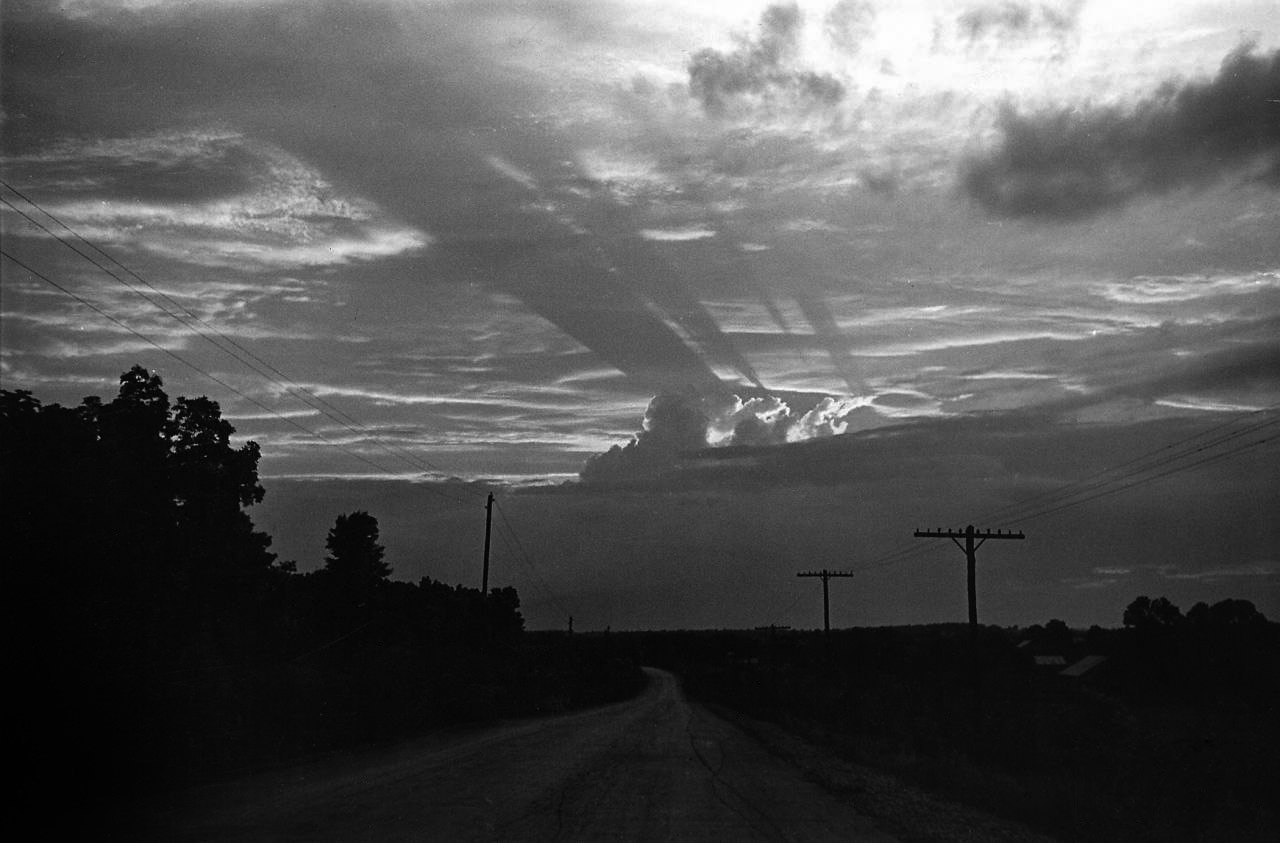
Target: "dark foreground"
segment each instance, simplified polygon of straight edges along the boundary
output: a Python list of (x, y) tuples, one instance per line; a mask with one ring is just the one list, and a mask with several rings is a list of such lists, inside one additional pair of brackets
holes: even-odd
[(866, 818), (739, 729), (687, 702), (671, 674), (650, 670), (650, 686), (635, 700), (579, 713), (503, 725), (445, 738), (427, 738), (395, 747), (193, 789), (141, 808), (132, 838), (162, 840), (697, 840), (892, 841)]
[[(842, 760), (884, 771), (933, 793), (1024, 823), (1056, 838), (1084, 841), (1272, 841), (1280, 839), (1280, 816), (1274, 794), (1280, 775), (1280, 625), (1260, 621), (1217, 625), (1189, 620), (1177, 625), (1073, 632), (1060, 623), (1024, 630), (983, 628), (978, 639), (977, 688), (968, 632), (962, 625), (840, 630), (829, 635), (781, 630), (640, 633), (630, 639), (645, 661), (676, 672), (691, 698), (771, 723), (834, 752)], [(854, 799), (867, 814), (892, 819), (897, 810)], [(1064, 675), (1062, 664), (1086, 659), (1096, 666), (1079, 675)], [(881, 825), (900, 836), (914, 836), (891, 822)], [(925, 839), (957, 839), (950, 833)]]

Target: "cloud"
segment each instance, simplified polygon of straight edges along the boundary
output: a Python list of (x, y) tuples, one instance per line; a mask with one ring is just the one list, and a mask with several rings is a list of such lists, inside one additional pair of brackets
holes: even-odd
[(1267, 578), (1274, 577), (1280, 569), (1273, 563), (1265, 562), (1225, 567), (1217, 567), (1199, 571), (1183, 572), (1160, 572), (1166, 579), (1182, 580), (1195, 580), (1212, 581), (1224, 579), (1247, 578)]
[(1264, 407), (1204, 399), (1193, 396), (1175, 396), (1165, 399), (1161, 399), (1153, 402), (1157, 405), (1178, 409), (1186, 409), (1209, 412), (1221, 412), (1236, 414), (1263, 411)]
[(587, 482), (613, 479), (638, 474), (642, 475), (671, 466), (681, 457), (707, 447), (708, 416), (702, 406), (702, 400), (690, 394), (663, 394), (652, 399), (646, 409), (641, 429), (630, 442), (623, 446), (614, 446), (604, 453), (591, 457), (581, 470), (581, 478)]
[(1280, 188), (1280, 52), (1256, 56), (1248, 45), (1227, 55), (1213, 81), (1165, 85), (1156, 94), (1130, 107), (1069, 108), (1026, 115), (1008, 107), (999, 120), (1004, 139), (997, 149), (967, 162), (962, 180), (967, 193), (993, 215), (1070, 220), (1085, 218), (1147, 196), (1161, 195), (1184, 187), (1204, 187), (1231, 174)]
[[(91, 241), (130, 246), (200, 265), (254, 270), (335, 265), (393, 256), (421, 250), (431, 242), (431, 236), (388, 219), (374, 203), (344, 195), (308, 165), (281, 150), (231, 131), (199, 129), (181, 132), (166, 131), (92, 140), (62, 139), (41, 150), (6, 157), (6, 177), (37, 196), (56, 191), (66, 198), (41, 204), (47, 211)], [(32, 208), (19, 204), (20, 211), (42, 219)], [(33, 228), (28, 233), (47, 237)]]
[(625, 482), (653, 477), (710, 448), (732, 449), (771, 446), (841, 435), (849, 429), (851, 414), (872, 406), (871, 398), (842, 398), (797, 394), (789, 396), (795, 407), (778, 395), (764, 394), (744, 399), (736, 395), (725, 399), (700, 397), (691, 393), (667, 393), (655, 397), (647, 408), (640, 432), (625, 446), (614, 446), (604, 453), (591, 457), (581, 471), (581, 479), (586, 482)]
[(759, 38), (754, 41), (744, 38), (734, 51), (727, 52), (706, 48), (696, 53), (688, 64), (690, 93), (701, 103), (708, 114), (718, 116), (725, 114), (731, 103), (749, 97), (784, 101), (799, 107), (823, 107), (837, 104), (845, 95), (845, 86), (833, 75), (795, 68), (803, 17), (796, 4), (779, 4), (768, 7), (761, 16)]
[(1152, 276), (1141, 276), (1125, 281), (1110, 282), (1100, 285), (1097, 293), (1112, 301), (1124, 304), (1153, 304), (1176, 303), (1227, 295), (1247, 295), (1266, 290), (1280, 289), (1280, 271), (1261, 271), (1260, 272), (1226, 275)]
[(1002, 41), (1013, 41), (1024, 40), (1043, 33), (1062, 40), (1076, 31), (1079, 12), (1083, 4), (1080, 0), (1058, 7), (1045, 3), (1001, 2), (970, 8), (960, 14), (956, 21), (958, 31), (963, 38), (971, 43), (987, 39)]
[[(701, 310), (696, 297), (669, 268), (655, 269), (654, 251), (636, 233), (652, 219), (614, 219), (622, 204), (606, 202), (566, 155), (567, 139), (524, 118), (547, 103), (529, 73), (512, 79), (476, 43), (486, 26), (449, 5), (407, 11), (398, 5), (321, 5), (294, 8), (175, 9), (163, 15), (68, 21), (48, 9), (5, 24), (15, 70), (5, 74), (6, 153), (34, 156), (51, 142), (83, 135), (162, 135), (169, 126), (226, 125), (229, 131), (187, 146), (211, 161), (203, 170), (235, 173), (244, 161), (226, 153), (240, 136), (253, 139), (252, 154), (270, 147), (297, 167), (260, 167), (251, 193), (237, 187), (229, 201), (147, 202), (137, 208), (113, 194), (99, 233), (123, 237), (141, 223), (154, 235), (142, 245), (164, 257), (268, 272), (291, 267), (326, 267), (397, 257), (433, 263), (430, 278), (449, 276), (506, 292), (652, 392), (692, 385), (709, 394), (722, 388), (712, 364), (728, 366), (753, 383), (758, 379)], [(353, 193), (347, 206), (366, 218), (327, 206), (340, 191)], [(592, 225), (596, 248), (582, 248), (588, 233), (579, 223)]]
[(243, 134), (224, 129), (167, 131), (97, 139), (70, 138), (5, 158), (9, 176), (33, 190), (96, 194), (108, 190), (143, 202), (183, 200), (233, 194), (249, 188), (253, 173), (264, 168), (250, 151)]
[(848, 428), (847, 415), (856, 408), (870, 405), (869, 399), (825, 396), (808, 409), (794, 408), (777, 395), (763, 395), (744, 400), (735, 395), (730, 403), (717, 407), (715, 415), (708, 420), (707, 439), (711, 446), (750, 446), (773, 445), (841, 434)]
[(682, 242), (716, 237), (716, 231), (705, 228), (694, 227), (692, 228), (666, 229), (641, 229), (640, 234), (644, 240), (662, 242)]
[(827, 13), (824, 19), (824, 32), (830, 41), (839, 48), (851, 55), (858, 52), (862, 44), (873, 32), (876, 15), (875, 7), (866, 0), (839, 0)]
[(1135, 384), (1121, 386), (1117, 389), (1154, 400), (1173, 394), (1206, 390), (1214, 391), (1224, 389), (1261, 389), (1280, 390), (1280, 343), (1274, 342), (1239, 344), (1218, 352), (1199, 354), (1164, 366), (1159, 374)]

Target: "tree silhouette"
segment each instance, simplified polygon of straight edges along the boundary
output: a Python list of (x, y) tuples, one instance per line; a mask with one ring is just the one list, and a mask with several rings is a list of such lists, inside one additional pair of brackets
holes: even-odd
[(1073, 644), (1073, 634), (1065, 622), (1056, 618), (1050, 620), (1045, 624), (1043, 638), (1045, 644), (1054, 654), (1066, 654)]
[[(57, 618), (53, 633), (69, 647), (101, 648), (114, 673), (129, 668), (145, 673), (184, 658), (229, 658), (228, 647), (252, 649), (245, 620), (255, 598), (272, 580), (268, 535), (255, 531), (245, 508), (263, 499), (257, 473), (258, 445), (232, 446), (233, 427), (221, 417), (219, 404), (206, 398), (181, 398), (171, 404), (160, 377), (137, 365), (121, 375), (118, 395), (108, 403), (90, 396), (74, 409), (42, 404), (27, 392), (0, 392), (6, 550), (25, 561), (16, 584)], [(192, 647), (224, 651), (198, 657)]]
[(1187, 615), (1187, 621), (1195, 625), (1219, 627), (1228, 626), (1255, 626), (1265, 624), (1266, 618), (1251, 601), (1240, 599), (1225, 599), (1211, 606), (1202, 601), (1195, 604)]
[(381, 738), (426, 725), (535, 710), (543, 694), (562, 695), (563, 680), (597, 687), (610, 666), (599, 659), (561, 664), (528, 659), (516, 590), (452, 587), (426, 579), (418, 585), (390, 581), (376, 518), (361, 510), (338, 516), (329, 532), (323, 569), (305, 577), (274, 563), (269, 536), (256, 530), (246, 510), (263, 499), (256, 443), (234, 444), (234, 429), (208, 397), (169, 399), (160, 376), (136, 366), (121, 376), (119, 393), (109, 401), (89, 396), (75, 407), (44, 405), (29, 392), (0, 390), (0, 529), (9, 600), (32, 615), (20, 628), (34, 631), (15, 653), (19, 676), (30, 677), (16, 703), (18, 765), (42, 778), (58, 775), (62, 759), (76, 757), (80, 774), (98, 781), (94, 817), (127, 803), (110, 785), (167, 784), (330, 747)]
[(339, 515), (325, 542), (330, 555), (325, 559), (324, 574), (353, 602), (362, 604), (389, 576), (391, 569), (383, 560), (384, 549), (379, 540), (378, 520), (365, 511), (356, 511), (346, 515)]
[(1184, 619), (1179, 608), (1164, 596), (1153, 600), (1144, 595), (1138, 597), (1127, 606), (1123, 615), (1123, 626), (1143, 629), (1172, 627), (1182, 623)]
[[(99, 782), (128, 781), (171, 751), (178, 734), (189, 742), (195, 728), (228, 706), (228, 697), (210, 707), (214, 676), (225, 685), (230, 675), (221, 668), (264, 658), (268, 630), (282, 613), (260, 611), (280, 579), (266, 533), (256, 532), (245, 508), (262, 499), (256, 444), (232, 445), (233, 427), (222, 418), (217, 403), (204, 398), (169, 400), (160, 377), (137, 365), (121, 376), (118, 394), (108, 402), (89, 396), (74, 408), (42, 404), (28, 392), (0, 391), (0, 482), (7, 592), (11, 600), (34, 614), (28, 627), (40, 632), (23, 646), (20, 659), (24, 675), (36, 676), (21, 701), (24, 722), (50, 725), (30, 730), (42, 737), (32, 762), (74, 755), (103, 768), (80, 772)], [(109, 804), (109, 785), (99, 796)]]

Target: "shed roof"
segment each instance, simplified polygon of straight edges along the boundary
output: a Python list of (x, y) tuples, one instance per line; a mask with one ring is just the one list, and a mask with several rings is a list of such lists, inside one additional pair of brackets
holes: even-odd
[(1099, 655), (1088, 655), (1061, 671), (1060, 675), (1071, 677), (1079, 677), (1101, 664), (1107, 660), (1107, 656)]

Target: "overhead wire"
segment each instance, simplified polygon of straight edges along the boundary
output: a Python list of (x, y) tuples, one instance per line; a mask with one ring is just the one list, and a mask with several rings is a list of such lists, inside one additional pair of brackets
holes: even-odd
[(541, 572), (532, 560), (507, 516), (498, 498), (495, 497), (494, 503), (500, 517), (500, 528), (505, 529), (517, 549), (519, 557), (530, 570), (542, 590), (551, 603), (567, 618), (572, 617), (572, 613), (564, 605), (546, 581)]
[[(441, 467), (401, 449), (394, 449), (381, 442), (352, 416), (290, 378), (269, 362), (192, 311), (78, 232), (28, 196), (0, 178), (0, 184), (18, 196), (75, 238), (135, 279), (185, 316), (181, 316), (160, 304), (118, 275), (1, 196), (0, 201), (84, 259), (169, 316), (195, 332), (205, 340), (305, 404), (347, 428), (350, 432), (365, 435), (385, 450), (421, 470), (444, 471)], [(217, 340), (195, 325), (204, 326)], [(252, 362), (239, 355), (246, 355)]]
[[(196, 334), (267, 381), (347, 430), (420, 471), (446, 473), (440, 466), (400, 448), (391, 446), (349, 414), (294, 381), (269, 362), (203, 319), (69, 226), (63, 221), (6, 181), (0, 179), (2, 185), (74, 237), (132, 277), (171, 306), (167, 307), (143, 291), (2, 196), (0, 202), (154, 307)], [(457, 501), (462, 499), (433, 488), (433, 492)], [(377, 466), (380, 473), (387, 473), (387, 469), (366, 459), (366, 463)], [(236, 394), (248, 398), (242, 391), (233, 390)], [(264, 407), (260, 402), (254, 401), (255, 406)]]
[(1115, 488), (1105, 489), (1083, 498), (1039, 510), (1023, 516), (1022, 520), (1031, 520), (1055, 513), (1071, 507), (1147, 484), (1171, 475), (1233, 457), (1240, 453), (1273, 441), (1275, 437), (1271, 436), (1241, 444), (1227, 451), (1208, 455), (1196, 461), (1169, 469), (1147, 477), (1137, 479)]
[(336, 448), (382, 473), (386, 473), (386, 468), (353, 451), (286, 416), (195, 364), (171, 349), (165, 347), (92, 302), (50, 278), (0, 247), (0, 256), (6, 258), (33, 276), (85, 306), (134, 336), (202, 376), (271, 415), (329, 446)]
[(1068, 498), (1094, 491), (1114, 482), (1120, 482), (1193, 456), (1246, 435), (1280, 423), (1280, 417), (1256, 421), (1241, 429), (1198, 442), (1211, 434), (1229, 427), (1248, 417), (1276, 411), (1280, 405), (1251, 411), (1118, 464), (1098, 471), (1060, 487), (1050, 490), (988, 513), (984, 516), (984, 520), (1006, 519), (1017, 520), (1028, 517), (1025, 513), (1034, 512), (1043, 505), (1053, 505)]
[[(1272, 441), (1273, 436), (1255, 440), (1185, 462), (1209, 450), (1280, 423), (1280, 417), (1255, 421), (1236, 431), (1226, 432), (1201, 442), (1196, 441), (1236, 424), (1243, 419), (1277, 411), (1279, 404), (1257, 410), (1251, 410), (1201, 431), (1025, 500), (984, 514), (981, 521), (1003, 520), (1024, 523), (1162, 479), (1169, 476), (1224, 460)], [(927, 552), (937, 545), (903, 544), (852, 570), (869, 571), (892, 566)]]

